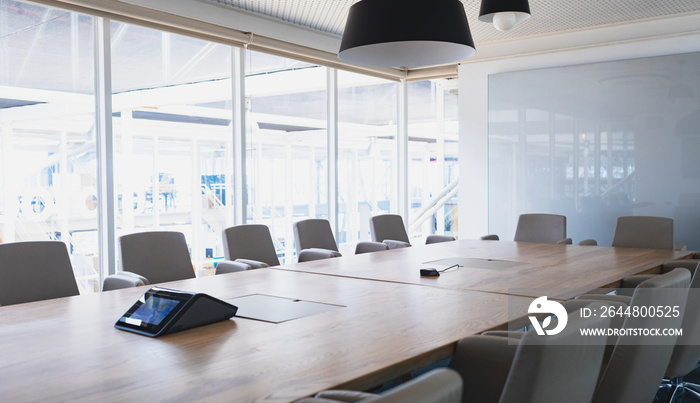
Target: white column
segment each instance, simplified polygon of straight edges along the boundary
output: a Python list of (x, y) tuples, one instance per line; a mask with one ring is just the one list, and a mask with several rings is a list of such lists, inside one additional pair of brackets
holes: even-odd
[(407, 82), (403, 78), (398, 84), (398, 118), (397, 131), (397, 200), (398, 214), (402, 216), (405, 222), (408, 222), (408, 179), (407, 175), (408, 171), (408, 132), (407, 127), (408, 115)]
[[(328, 219), (337, 238), (339, 228), (338, 227), (338, 102), (337, 79), (337, 70), (332, 68), (326, 68), (327, 72), (327, 143), (328, 175)], [(346, 205), (346, 214), (349, 209)]]
[(232, 101), (233, 155), (233, 224), (237, 225), (246, 223), (247, 194), (246, 171), (246, 109), (245, 86), (245, 70), (244, 66), (245, 58), (245, 50), (241, 48), (232, 47), (232, 59), (233, 63), (232, 74)]
[[(118, 121), (120, 124), (121, 160), (125, 164), (129, 164), (124, 171), (130, 174), (123, 176), (126, 179), (121, 183), (122, 199), (122, 206), (121, 227), (124, 233), (131, 233), (134, 229), (135, 211), (142, 211), (144, 207), (145, 199), (144, 189), (135, 189), (132, 175), (138, 170), (131, 165), (134, 163), (133, 130), (132, 110), (123, 110)], [(142, 196), (138, 198), (134, 197), (134, 192), (138, 192)], [(138, 203), (138, 208), (134, 210), (134, 203)]]
[(98, 232), (100, 271), (99, 283), (101, 288), (105, 274), (114, 274), (116, 267), (116, 248), (115, 207), (114, 158), (112, 120), (111, 52), (110, 45), (110, 20), (102, 18), (95, 18), (95, 102), (97, 170), (98, 216)]

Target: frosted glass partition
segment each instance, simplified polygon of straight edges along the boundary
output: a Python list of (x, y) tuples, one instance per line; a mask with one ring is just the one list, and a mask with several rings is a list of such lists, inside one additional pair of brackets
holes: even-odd
[(689, 250), (700, 250), (700, 53), (676, 55), (496, 74), (489, 76), (489, 232), (499, 234), (502, 239), (512, 239), (519, 213), (544, 212), (567, 215), (568, 234), (576, 242), (586, 238), (595, 238), (600, 245), (611, 245), (617, 216), (646, 215), (674, 218), (675, 244), (685, 244)]

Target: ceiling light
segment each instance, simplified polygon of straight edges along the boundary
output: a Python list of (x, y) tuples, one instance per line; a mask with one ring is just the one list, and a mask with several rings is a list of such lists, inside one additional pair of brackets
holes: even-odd
[(475, 54), (475, 48), (468, 24), (463, 4), (458, 0), (361, 0), (350, 7), (338, 57), (343, 61), (356, 64), (376, 66), (385, 66), (405, 68), (436, 65), (456, 62)]
[(482, 0), (479, 16), (479, 20), (485, 22), (493, 23), (495, 28), (500, 31), (507, 31), (511, 29), (516, 22), (522, 21), (530, 17), (530, 12), (528, 0)]

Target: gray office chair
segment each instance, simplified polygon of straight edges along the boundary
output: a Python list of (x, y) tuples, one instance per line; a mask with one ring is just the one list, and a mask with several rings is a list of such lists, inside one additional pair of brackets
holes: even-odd
[[(375, 215), (370, 220), (370, 228), (372, 240), (376, 242), (381, 242), (386, 244), (392, 249), (407, 247), (411, 246), (410, 241), (401, 216), (393, 214)], [(444, 235), (429, 235), (426, 240), (426, 244), (438, 243), (441, 242), (454, 241), (455, 237)]]
[[(538, 214), (520, 214), (514, 238), (515, 242), (526, 242), (571, 244), (572, 240), (566, 236), (566, 217), (561, 215), (537, 213)], [(498, 235), (492, 234), (480, 237), (481, 240), (499, 240)]]
[(618, 217), (614, 236), (612, 244), (613, 247), (623, 247), (653, 249), (659, 249), (674, 250), (673, 220), (669, 218), (644, 216), (625, 216), (623, 217)]
[(327, 391), (319, 393), (316, 397), (299, 400), (295, 403), (339, 403), (344, 402), (371, 403), (459, 403), (463, 392), (462, 379), (455, 371), (445, 368), (438, 368), (405, 383), (380, 394), (374, 394), (362, 392), (346, 391)]
[(578, 242), (578, 245), (585, 246), (597, 246), (598, 244), (596, 240), (594, 239), (592, 239), (588, 238), (590, 239), (585, 239)]
[(146, 278), (150, 284), (194, 278), (195, 275), (184, 233), (171, 231), (151, 231), (126, 235), (119, 237), (119, 244), (121, 256), (121, 266), (123, 271), (135, 273)]
[[(463, 403), (561, 403), (589, 403), (594, 393), (605, 348), (605, 337), (601, 335), (586, 337), (582, 336), (580, 329), (608, 328), (610, 318), (598, 317), (583, 318), (577, 313), (569, 314), (567, 326), (557, 335), (538, 336), (535, 330), (531, 330), (516, 338), (487, 335), (470, 336), (459, 341), (449, 366), (459, 372), (464, 383)], [(594, 309), (603, 305), (598, 302), (592, 302), (585, 305)]]
[(258, 224), (246, 224), (228, 228), (223, 231), (223, 242), (225, 259), (249, 265), (252, 269), (276, 266), (280, 264), (270, 231), (267, 226)]
[[(635, 403), (652, 401), (669, 365), (676, 341), (673, 337), (662, 339), (653, 337), (644, 339), (631, 335), (620, 336), (610, 357), (604, 364), (598, 386), (592, 403)], [(667, 306), (679, 306), (682, 313), (685, 308), (691, 276), (686, 268), (676, 268), (664, 274), (653, 276), (639, 284), (634, 290), (632, 297), (621, 295), (584, 295), (579, 298), (618, 301), (629, 301), (629, 306), (632, 310), (636, 307)], [(680, 328), (684, 317), (639, 316), (624, 317), (623, 329), (651, 329)]]
[(328, 221), (324, 219), (306, 219), (293, 224), (293, 229), (295, 240), (295, 244), (298, 258), (298, 262), (304, 262), (329, 258), (340, 257), (335, 239)]
[(0, 244), (0, 305), (4, 306), (23, 303), (77, 295), (79, 291), (75, 278), (66, 245), (62, 242), (56, 241), (31, 241)]
[(566, 232), (566, 217), (561, 215), (549, 214), (522, 214), (519, 218), (514, 239), (515, 242), (557, 243), (567, 239)]
[[(690, 284), (690, 290), (682, 323), (683, 334), (678, 338), (665, 373), (661, 388), (668, 390), (668, 402), (673, 402), (679, 397), (687, 393), (700, 400), (700, 385), (684, 380), (684, 377), (691, 373), (697, 366), (700, 358), (700, 260), (676, 260), (664, 264), (661, 269), (662, 274), (667, 273), (677, 268), (686, 268), (692, 273)], [(630, 289), (655, 276), (656, 275), (636, 275), (622, 280), (622, 289), (618, 290), (618, 294), (628, 294)]]

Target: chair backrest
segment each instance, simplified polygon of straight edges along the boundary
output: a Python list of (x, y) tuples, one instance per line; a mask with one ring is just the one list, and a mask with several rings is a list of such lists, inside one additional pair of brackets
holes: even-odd
[(456, 371), (446, 368), (439, 368), (422, 375), (413, 380), (396, 387), (378, 396), (362, 400), (358, 402), (387, 403), (461, 403), (463, 385), (461, 377)]
[(119, 239), (122, 269), (144, 276), (152, 284), (187, 279), (195, 277), (194, 271), (185, 237), (181, 232), (161, 231), (153, 231), (123, 235)]
[(280, 264), (270, 231), (266, 225), (256, 224), (246, 224), (228, 228), (223, 231), (223, 241), (225, 258), (230, 260), (243, 259), (253, 260), (266, 263), (271, 266), (277, 266)]
[(700, 360), (700, 262), (695, 269), (691, 279), (688, 298), (682, 324), (683, 334), (679, 336), (670, 359), (665, 375), (666, 378), (671, 379), (687, 375), (694, 370)]
[(618, 217), (614, 236), (612, 244), (613, 247), (623, 247), (653, 249), (663, 249), (670, 250), (674, 249), (673, 220), (669, 218), (645, 216), (625, 216)]
[[(519, 344), (499, 400), (500, 403), (544, 403), (548, 402), (589, 403), (595, 390), (605, 349), (605, 335), (582, 336), (580, 329), (604, 329), (609, 327), (611, 318), (597, 317), (583, 318), (577, 312), (569, 314), (567, 325), (561, 333), (554, 335), (538, 335), (533, 329), (526, 333), (522, 338)], [(600, 310), (602, 303), (594, 302), (589, 307)]]
[[(610, 402), (623, 403), (651, 402), (666, 371), (676, 340), (672, 337), (642, 337), (638, 335), (628, 334), (619, 337), (611, 356), (603, 369), (593, 403), (606, 403)], [(633, 311), (635, 307), (676, 306), (683, 312), (686, 303), (691, 272), (683, 268), (677, 268), (667, 273), (652, 277), (637, 285), (629, 305)], [(683, 317), (676, 318), (650, 315), (632, 315), (624, 319), (623, 329), (651, 329), (680, 328)]]
[(387, 214), (374, 216), (370, 220), (370, 228), (372, 240), (376, 242), (382, 242), (385, 240), (395, 240), (410, 243), (410, 241), (404, 225), (402, 217), (400, 215)]
[(296, 249), (297, 253), (304, 249), (317, 248), (338, 251), (338, 248), (328, 220), (322, 219), (307, 219), (293, 223), (293, 229), (295, 240)]
[(62, 242), (56, 241), (31, 241), (0, 244), (0, 306), (78, 295), (79, 293), (66, 245)]
[(566, 238), (566, 217), (561, 215), (547, 214), (523, 214), (519, 216), (514, 241), (521, 242), (555, 243)]

